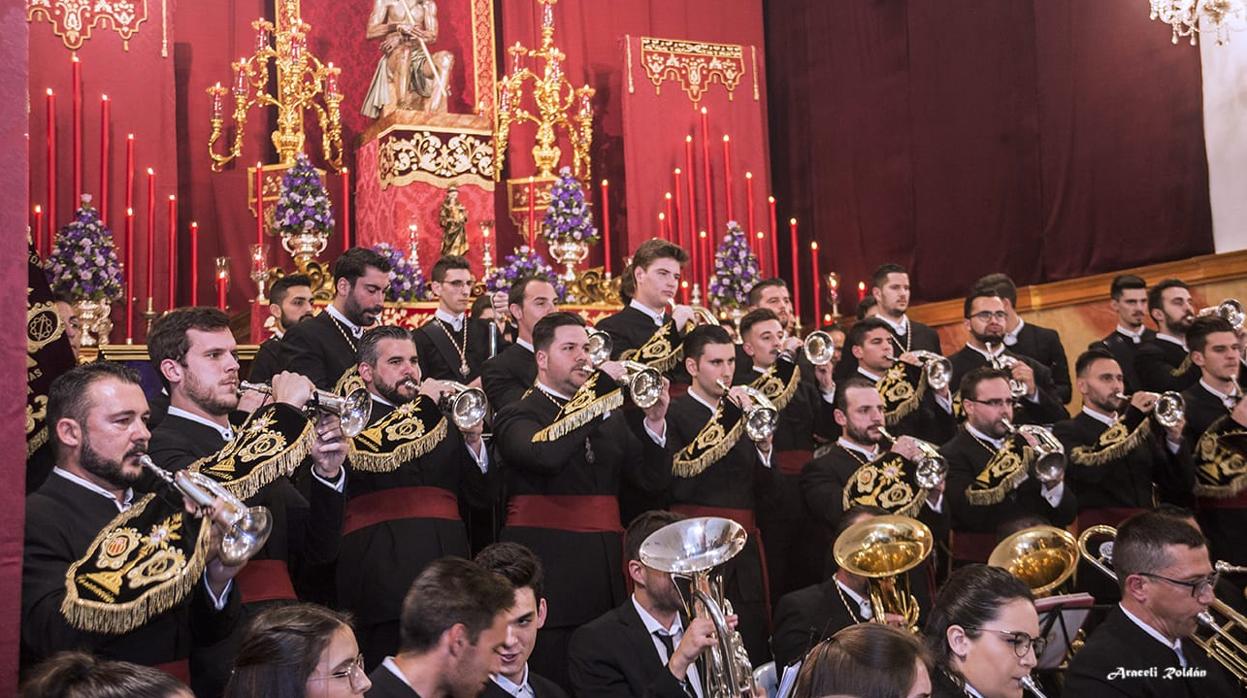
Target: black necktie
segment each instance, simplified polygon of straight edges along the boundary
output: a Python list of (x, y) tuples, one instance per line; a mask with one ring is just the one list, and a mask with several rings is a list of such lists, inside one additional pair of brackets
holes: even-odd
[[(674, 655), (675, 649), (673, 637), (656, 629), (653, 633), (660, 641), (666, 650), (667, 654), (668, 663)], [(695, 694), (693, 691), (687, 677), (682, 682), (683, 689), (686, 695), (695, 698)]]

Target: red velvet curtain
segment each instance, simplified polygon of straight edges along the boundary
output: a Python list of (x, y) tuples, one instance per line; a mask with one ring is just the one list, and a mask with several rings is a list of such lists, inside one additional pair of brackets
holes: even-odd
[[(1021, 285), (1054, 280), (1211, 252), (1212, 241), (1203, 135), (1198, 51), (1169, 44), (1169, 30), (1133, 3), (1081, 3), (1070, 0), (981, 0), (960, 3), (792, 0), (766, 3), (772, 163), (782, 218), (799, 217), (823, 248), (822, 269), (838, 271), (849, 289), (880, 263), (893, 260), (910, 268), (917, 301), (959, 297), (980, 274), (1004, 270)], [(808, 295), (808, 265), (800, 275)]]

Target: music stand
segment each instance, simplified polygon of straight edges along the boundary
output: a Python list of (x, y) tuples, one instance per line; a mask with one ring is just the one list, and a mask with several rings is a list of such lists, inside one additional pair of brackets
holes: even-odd
[(1094, 598), (1085, 592), (1047, 597), (1036, 600), (1035, 604), (1040, 623), (1040, 636), (1047, 638), (1047, 646), (1042, 656), (1037, 658), (1037, 670), (1050, 670), (1059, 668), (1069, 655), (1070, 647), (1094, 605)]

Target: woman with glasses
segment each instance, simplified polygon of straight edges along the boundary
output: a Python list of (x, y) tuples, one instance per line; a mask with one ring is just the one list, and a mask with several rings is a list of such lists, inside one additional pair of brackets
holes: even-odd
[(363, 667), (363, 660), (348, 616), (313, 604), (294, 604), (268, 609), (255, 618), (242, 642), (233, 672), (224, 694), (226, 698), (250, 698), (256, 696), (271, 698), (335, 698), (362, 695), (372, 687)]
[(1003, 569), (974, 564), (953, 573), (938, 595), (925, 629), (926, 640), (935, 662), (932, 697), (1017, 698), (1023, 694), (1023, 680), (1029, 676), (1046, 644), (1040, 634), (1038, 618), (1030, 588)]
[(930, 660), (927, 650), (916, 636), (891, 626), (873, 623), (862, 623), (844, 628), (816, 646), (806, 656), (792, 694), (792, 698), (820, 698), (833, 695), (848, 695), (860, 698), (927, 698), (931, 695), (932, 685), (929, 673)]

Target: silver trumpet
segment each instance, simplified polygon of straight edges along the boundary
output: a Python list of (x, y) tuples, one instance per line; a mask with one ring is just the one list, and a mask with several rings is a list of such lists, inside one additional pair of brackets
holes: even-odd
[(170, 472), (156, 465), (145, 453), (138, 458), (141, 466), (194, 502), (200, 509), (198, 516), (203, 516), (207, 511), (213, 524), (221, 528), (222, 534), (219, 557), (226, 566), (237, 566), (243, 564), (265, 545), (271, 532), (272, 520), (269, 510), (263, 506), (247, 507), (218, 482), (200, 473), (183, 470)]
[[(773, 435), (778, 423), (778, 411), (770, 400), (758, 390), (749, 386), (738, 386), (750, 397), (754, 404), (745, 411), (744, 424), (746, 435), (753, 441), (761, 441), (769, 438)], [(720, 379), (715, 382), (726, 393), (732, 388), (724, 380)]]
[[(642, 409), (647, 409), (658, 402), (662, 394), (662, 376), (655, 368), (633, 361), (625, 360), (621, 362), (626, 371), (625, 375), (619, 382), (627, 391), (633, 402)], [(588, 332), (589, 344), (588, 352), (591, 365), (595, 368), (610, 360), (613, 349), (612, 340), (606, 332), (592, 330)]]
[(1032, 676), (1028, 674), (1020, 679), (1020, 682), (1024, 688), (1030, 692), (1036, 698), (1047, 698), (1046, 694), (1040, 689), (1037, 683)]
[[(1013, 367), (1017, 365), (1018, 361), (1015, 357), (1007, 355), (1003, 353), (994, 353), (993, 344), (987, 342), (986, 346), (990, 357), (990, 363), (993, 368), (1007, 372), (1011, 374)], [(1027, 388), (1025, 383), (1010, 377), (1008, 381), (1012, 398), (1016, 400), (1027, 396)]]
[(950, 385), (953, 374), (953, 368), (950, 360), (940, 354), (924, 350), (915, 350), (911, 353), (922, 362), (923, 370), (925, 374), (928, 386), (937, 392), (942, 391)]
[[(367, 426), (371, 415), (371, 399), (366, 389), (359, 388), (344, 396), (338, 395), (332, 392), (318, 389), (314, 391), (312, 399), (305, 405), (304, 411), (311, 420), (319, 413), (333, 414), (339, 418), (343, 434), (349, 438), (356, 436)], [(239, 391), (251, 390), (272, 396), (272, 389), (270, 385), (240, 381)]]
[(445, 388), (437, 401), (442, 412), (449, 417), (460, 431), (473, 429), (483, 422), (488, 410), (488, 402), (485, 394), (481, 389), (467, 386), (453, 381), (440, 381)]
[[(929, 490), (937, 488), (944, 483), (948, 469), (947, 461), (933, 444), (923, 440), (911, 437), (920, 452), (915, 464), (915, 480), (921, 488)], [(880, 426), (879, 430), (884, 437), (893, 443), (897, 441), (884, 427)]]
[(1064, 447), (1049, 428), (1037, 425), (1028, 425), (1014, 426), (1008, 419), (1001, 420), (1007, 431), (1013, 435), (1032, 436), (1036, 442), (1033, 447), (1036, 452), (1036, 456), (1032, 471), (1038, 481), (1046, 485), (1052, 485), (1063, 480), (1066, 464), (1066, 456)]
[(1237, 332), (1241, 330), (1247, 317), (1247, 312), (1241, 302), (1233, 298), (1224, 300), (1217, 305), (1201, 309), (1197, 315), (1203, 316), (1214, 315), (1225, 319), (1233, 328)]
[[(1166, 428), (1171, 428), (1183, 420), (1185, 413), (1185, 402), (1180, 393), (1173, 391), (1167, 391), (1159, 394), (1151, 413), (1157, 423)], [(1115, 397), (1128, 402), (1132, 396), (1122, 393), (1116, 393)]]
[[(832, 336), (827, 332), (819, 330), (813, 330), (803, 339), (802, 350), (805, 357), (812, 365), (819, 366), (832, 363), (836, 350)], [(787, 357), (791, 361), (795, 359), (789, 352), (781, 352), (781, 356)]]

